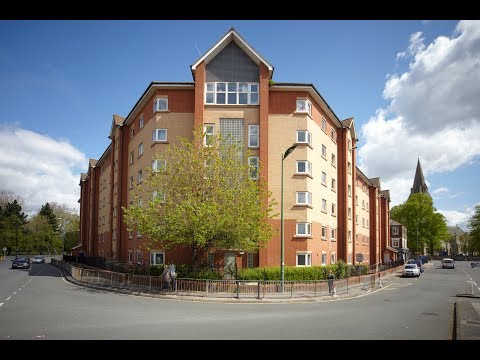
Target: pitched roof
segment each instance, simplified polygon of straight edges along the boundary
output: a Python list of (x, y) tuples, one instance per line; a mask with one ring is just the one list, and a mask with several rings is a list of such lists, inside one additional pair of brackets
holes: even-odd
[(426, 184), (422, 169), (421, 167), (420, 160), (418, 159), (413, 185), (411, 189), (411, 194), (417, 193), (421, 193), (426, 194), (431, 198), (431, 196), (428, 191), (428, 187)]
[(457, 235), (458, 236), (464, 234), (465, 232), (456, 225), (457, 226), (447, 226), (447, 229), (449, 233), (453, 236), (453, 235)]
[(392, 219), (390, 219), (390, 225), (400, 225), (404, 226), (404, 225)]
[(389, 190), (381, 190), (381, 192), (380, 193), (390, 201), (390, 194)]
[(350, 129), (351, 134), (351, 138), (355, 140), (356, 141), (358, 140), (355, 128), (353, 116), (349, 118), (341, 121), (341, 122), (344, 127)]
[(95, 167), (95, 165), (96, 165), (98, 161), (95, 159), (89, 159), (89, 167)]
[(370, 178), (369, 180), (373, 185), (374, 186), (378, 188), (380, 190), (381, 190), (380, 179), (379, 177), (374, 177), (376, 178)]
[(216, 43), (203, 55), (194, 63), (191, 66), (192, 75), (194, 79), (197, 66), (202, 62), (205, 61), (206, 64), (212, 60), (223, 48), (233, 41), (258, 65), (262, 63), (268, 68), (271, 79), (274, 70), (273, 66), (267, 61), (252, 47), (245, 41), (233, 27), (231, 27), (220, 40)]

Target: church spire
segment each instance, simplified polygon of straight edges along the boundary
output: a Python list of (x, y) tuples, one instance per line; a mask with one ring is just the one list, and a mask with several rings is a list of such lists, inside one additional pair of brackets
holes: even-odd
[(430, 198), (431, 196), (428, 191), (428, 188), (425, 181), (419, 158), (418, 159), (413, 186), (411, 189), (411, 194), (418, 193), (420, 193), (427, 194)]

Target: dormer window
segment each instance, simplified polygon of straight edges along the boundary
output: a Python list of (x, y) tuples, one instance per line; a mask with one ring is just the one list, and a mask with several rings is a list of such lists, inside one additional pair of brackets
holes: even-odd
[(311, 103), (306, 99), (297, 99), (296, 104), (296, 112), (299, 113), (305, 113), (309, 115), (311, 115)]
[(205, 95), (205, 104), (230, 105), (258, 105), (259, 97), (259, 83), (237, 82), (210, 82), (205, 84), (206, 88)]

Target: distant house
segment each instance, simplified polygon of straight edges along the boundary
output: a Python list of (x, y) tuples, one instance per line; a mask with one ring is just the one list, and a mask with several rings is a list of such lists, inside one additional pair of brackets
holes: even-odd
[(448, 231), (451, 236), (447, 241), (443, 242), (442, 247), (442, 251), (441, 255), (446, 255), (450, 256), (465, 253), (467, 249), (463, 249), (461, 244), (460, 239), (465, 233), (463, 230), (457, 226), (447, 226)]
[(407, 228), (402, 224), (394, 220), (390, 219), (390, 246), (387, 246), (387, 249), (391, 251), (393, 260), (398, 260), (405, 261), (409, 256), (409, 250), (407, 246)]

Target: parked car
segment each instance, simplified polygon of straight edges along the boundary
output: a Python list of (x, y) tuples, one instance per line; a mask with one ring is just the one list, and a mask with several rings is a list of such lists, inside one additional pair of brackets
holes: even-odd
[(454, 269), (455, 267), (455, 263), (453, 259), (449, 258), (445, 258), (441, 260), (442, 266), (442, 268), (449, 268)]
[(32, 258), (32, 263), (45, 263), (45, 258), (42, 256), (36, 256)]
[(423, 262), (419, 259), (409, 259), (407, 262), (407, 264), (417, 264), (418, 267), (420, 271), (420, 273), (423, 273), (424, 271)]
[(12, 261), (12, 269), (19, 268), (29, 269), (31, 265), (31, 261), (29, 257), (27, 256), (16, 256)]
[(416, 263), (408, 263), (404, 265), (404, 269), (402, 271), (402, 276), (404, 277), (408, 277), (412, 276), (419, 277), (420, 275), (420, 269)]

